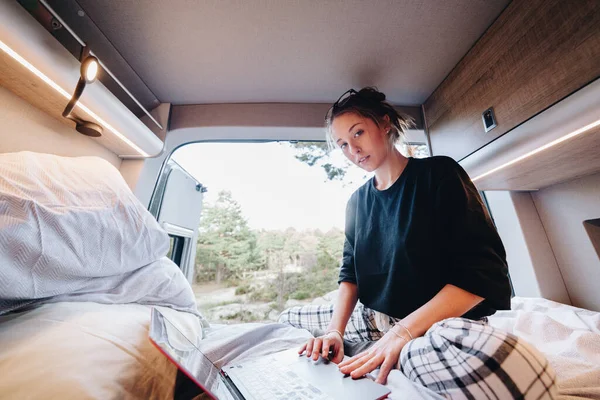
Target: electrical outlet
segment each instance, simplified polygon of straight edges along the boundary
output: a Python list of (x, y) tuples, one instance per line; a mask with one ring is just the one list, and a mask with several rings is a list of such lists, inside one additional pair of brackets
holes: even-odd
[(497, 126), (495, 117), (494, 112), (492, 107), (490, 107), (490, 108), (483, 112), (482, 117), (484, 128), (486, 133), (488, 132)]

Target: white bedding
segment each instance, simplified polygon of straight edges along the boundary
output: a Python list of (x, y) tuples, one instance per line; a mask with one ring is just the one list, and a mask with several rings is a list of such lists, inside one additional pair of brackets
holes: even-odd
[[(121, 399), (125, 398), (158, 399), (172, 398), (176, 369), (148, 340), (151, 307), (137, 304), (119, 305), (109, 305), (87, 302), (69, 303), (65, 302), (44, 305), (36, 309), (0, 317), (0, 398), (19, 399)], [(191, 314), (160, 308), (165, 313), (176, 313), (179, 319), (193, 325), (199, 325), (199, 319)]]
[[(111, 305), (84, 302), (47, 304), (32, 310), (0, 317), (0, 398), (88, 398), (95, 399), (128, 398), (160, 399), (172, 397), (176, 368), (148, 342), (148, 328), (150, 320), (150, 306), (134, 304), (124, 305)], [(560, 400), (600, 399), (600, 313), (580, 309), (541, 299), (514, 298), (512, 311), (500, 311), (490, 318), (491, 325), (511, 332), (527, 340), (546, 355), (557, 373)], [(206, 354), (219, 366), (235, 360), (274, 352), (301, 345), (309, 336), (309, 332), (278, 324), (244, 324), (212, 327), (201, 343)], [(411, 382), (395, 369), (389, 376), (388, 386), (392, 391), (390, 399), (441, 399), (436, 394)], [(172, 321), (178, 321), (179, 328), (192, 335), (201, 333), (200, 320), (193, 315), (166, 308), (159, 308)]]
[(109, 304), (126, 303), (154, 304), (192, 313), (197, 313), (193, 291), (178, 266), (165, 256), (169, 248), (169, 237), (155, 219), (132, 192), (118, 170), (103, 159), (95, 157), (60, 157), (55, 155), (22, 152), (0, 154), (0, 315), (28, 305), (50, 302), (90, 301)]
[(27, 152), (0, 154), (0, 398), (164, 398), (172, 395), (176, 369), (147, 341), (151, 305), (159, 306), (184, 324), (191, 321), (199, 328), (201, 319), (197, 310), (193, 291), (178, 266), (165, 256), (169, 247), (168, 235), (131, 191), (118, 170), (104, 160), (94, 157), (65, 157)]
[(511, 332), (532, 344), (545, 355), (556, 372), (558, 380), (559, 398), (563, 400), (588, 399), (600, 399), (600, 313), (574, 307), (539, 298), (530, 298), (514, 297), (512, 301), (511, 311), (499, 311), (488, 319), (492, 326)]

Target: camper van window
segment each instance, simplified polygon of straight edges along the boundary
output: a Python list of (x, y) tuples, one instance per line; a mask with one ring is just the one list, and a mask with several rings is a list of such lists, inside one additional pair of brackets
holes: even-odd
[(174, 250), (175, 239), (173, 236), (169, 236), (169, 240), (170, 242), (169, 246), (169, 250), (167, 254), (167, 257), (170, 259), (172, 259), (173, 250)]
[(170, 235), (169, 236), (170, 242), (170, 246), (169, 251), (167, 255), (170, 259), (178, 265), (181, 266), (181, 261), (185, 243), (186, 238)]
[[(211, 322), (226, 323), (257, 321), (275, 321), (282, 310), (290, 306), (331, 300), (332, 292), (336, 291), (344, 239), (344, 223), (346, 203), (353, 191), (371, 177), (364, 171), (348, 163), (341, 152), (329, 151), (325, 142), (270, 142), (266, 143), (197, 143), (178, 148), (171, 159), (209, 189), (204, 195), (193, 264), (193, 272), (190, 276), (200, 310)], [(420, 158), (428, 156), (427, 145), (420, 143), (412, 143), (401, 150), (407, 154)]]

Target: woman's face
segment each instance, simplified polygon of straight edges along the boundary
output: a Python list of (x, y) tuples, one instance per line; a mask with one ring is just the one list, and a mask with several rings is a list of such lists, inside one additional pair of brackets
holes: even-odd
[(333, 140), (340, 148), (346, 157), (357, 166), (369, 172), (375, 171), (383, 162), (389, 153), (389, 141), (387, 136), (387, 132), (389, 128), (389, 122), (387, 122), (380, 127), (372, 120), (355, 113), (346, 113), (336, 117), (331, 126)]

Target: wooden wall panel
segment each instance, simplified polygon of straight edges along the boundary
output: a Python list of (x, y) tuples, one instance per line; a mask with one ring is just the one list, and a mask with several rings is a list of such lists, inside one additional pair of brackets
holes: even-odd
[[(460, 160), (600, 76), (600, 0), (514, 0), (423, 105), (434, 155), (444, 154)], [(494, 107), (498, 126), (486, 134), (483, 127), (481, 115), (488, 107)]]

